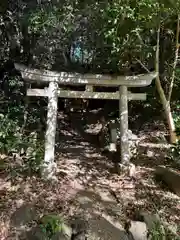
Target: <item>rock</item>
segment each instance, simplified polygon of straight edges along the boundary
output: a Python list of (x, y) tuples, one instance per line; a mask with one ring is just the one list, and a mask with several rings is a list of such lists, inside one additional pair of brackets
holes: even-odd
[(179, 196), (180, 196), (180, 172), (174, 170), (169, 168), (167, 168), (163, 166), (159, 166), (156, 168), (155, 175), (157, 178), (158, 179), (163, 181), (173, 192)]
[(35, 218), (36, 214), (35, 210), (31, 205), (27, 204), (28, 205), (23, 205), (20, 207), (12, 214), (11, 219), (12, 225), (16, 227), (20, 227), (27, 224)]
[(154, 223), (159, 222), (160, 222), (160, 221), (159, 217), (153, 214), (149, 214), (149, 213), (141, 211), (139, 214), (139, 216), (141, 219), (142, 220), (145, 222), (148, 227), (149, 231), (150, 230), (154, 227)]
[(67, 237), (71, 237), (72, 233), (72, 228), (67, 225), (68, 224), (62, 223), (62, 230), (63, 234)]
[[(158, 237), (163, 240), (166, 240), (165, 231), (163, 224), (162, 224), (160, 219), (158, 215), (152, 214), (150, 214), (146, 212), (141, 212), (140, 211), (139, 216), (145, 223), (147, 227), (150, 239), (152, 238), (153, 239), (152, 235), (155, 234), (157, 239), (157, 237)], [(159, 234), (159, 236), (156, 235)]]
[[(27, 234), (27, 238), (25, 239), (30, 240), (49, 240), (49, 237), (47, 235), (40, 226), (38, 226), (36, 227), (29, 232)], [(54, 234), (51, 238), (51, 240), (71, 240), (71, 234), (72, 236), (71, 232), (66, 234), (64, 229), (63, 227), (63, 231), (60, 231)]]
[(72, 235), (71, 240), (87, 240), (87, 236), (86, 235), (83, 231), (82, 233), (74, 234)]
[(71, 223), (72, 231), (72, 235), (71, 240), (86, 240), (87, 238), (88, 224), (87, 220), (80, 216), (75, 216)]
[[(116, 152), (119, 144), (120, 146), (120, 134), (119, 123), (110, 123), (109, 126), (105, 126), (103, 127), (100, 135), (99, 136), (99, 141), (101, 144), (101, 148), (106, 149), (103, 151), (112, 151), (112, 152), (116, 150)], [(130, 157), (134, 157), (137, 155), (138, 151), (137, 145), (138, 145), (139, 140), (137, 135), (133, 134), (131, 130), (128, 130), (129, 147), (129, 151)], [(116, 142), (115, 144), (115, 139), (113, 142), (112, 138), (114, 139), (115, 137), (112, 137), (112, 132), (113, 128), (116, 132)]]
[(71, 240), (72, 233), (72, 229), (67, 225), (64, 223), (62, 223), (61, 226), (61, 231), (59, 231), (52, 236), (52, 240)]
[(129, 174), (128, 174), (131, 179), (135, 179), (136, 177), (136, 166), (134, 164), (130, 163), (129, 168)]
[(71, 236), (65, 235), (65, 234), (61, 232), (57, 232), (52, 238), (52, 240), (71, 240)]
[(152, 143), (167, 144), (167, 142), (166, 137), (162, 134), (164, 133), (158, 132), (156, 133), (151, 134), (151, 141)]
[(34, 228), (29, 232), (27, 233), (26, 238), (28, 240), (48, 240), (48, 237), (39, 226), (38, 226)]
[(122, 164), (118, 162), (116, 164), (116, 171), (119, 175), (124, 174), (130, 178), (130, 180), (135, 180), (136, 178), (136, 167), (135, 165), (131, 163), (127, 165)]
[[(62, 222), (60, 231), (56, 232), (51, 238), (51, 240), (71, 240), (72, 233), (72, 229), (65, 224), (63, 223)], [(34, 227), (31, 231), (27, 233), (27, 235), (26, 239), (31, 240), (49, 240), (49, 238), (45, 232), (43, 231), (43, 227), (39, 226)]]
[(147, 237), (148, 232), (146, 224), (144, 222), (136, 221), (131, 221), (130, 224), (130, 228), (128, 230), (129, 239), (136, 240), (145, 240), (149, 239)]
[(147, 150), (147, 157), (151, 158), (154, 157), (155, 153), (153, 151), (149, 150)]
[(128, 136), (129, 140), (133, 140), (134, 141), (138, 140), (138, 139), (137, 135), (133, 134), (131, 130), (128, 130)]

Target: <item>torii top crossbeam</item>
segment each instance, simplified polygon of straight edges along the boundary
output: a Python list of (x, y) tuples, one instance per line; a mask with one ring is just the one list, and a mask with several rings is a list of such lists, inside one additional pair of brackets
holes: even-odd
[(84, 85), (109, 86), (117, 86), (138, 87), (142, 87), (150, 85), (152, 81), (156, 76), (155, 72), (133, 76), (116, 76), (97, 74), (84, 74), (74, 73), (60, 72), (60, 73), (52, 71), (44, 70), (33, 69), (20, 64), (15, 63), (15, 68), (22, 73), (22, 77), (26, 80), (40, 82), (56, 82), (60, 84), (66, 84), (79, 85), (86, 84)]

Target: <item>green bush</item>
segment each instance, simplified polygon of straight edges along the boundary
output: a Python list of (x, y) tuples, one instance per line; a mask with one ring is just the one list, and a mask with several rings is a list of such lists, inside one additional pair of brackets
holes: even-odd
[(16, 152), (18, 148), (20, 151), (21, 146), (20, 142), (20, 138), (19, 133), (20, 129), (18, 125), (17, 126), (17, 121), (15, 121), (9, 118), (9, 116), (4, 114), (0, 114), (0, 151), (4, 153)]
[(28, 170), (30, 174), (32, 172), (35, 173), (39, 173), (40, 168), (44, 155), (44, 146), (43, 142), (39, 140), (40, 141), (35, 141), (37, 142), (33, 144), (29, 144), (29, 148), (31, 148), (30, 154), (29, 155), (26, 159), (25, 165), (27, 172)]
[(67, 234), (66, 231), (67, 231), (66, 229), (66, 225), (64, 224), (64, 220), (59, 216), (51, 214), (49, 215), (43, 216), (41, 220), (40, 221), (39, 226), (40, 224), (41, 229), (46, 236), (47, 234), (48, 239), (51, 239), (56, 233), (61, 232), (66, 235)]

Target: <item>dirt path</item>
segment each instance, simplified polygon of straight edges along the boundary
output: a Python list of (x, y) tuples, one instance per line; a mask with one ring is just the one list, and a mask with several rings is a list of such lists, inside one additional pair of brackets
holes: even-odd
[[(113, 165), (111, 161), (105, 157), (101, 155), (97, 149), (84, 139), (76, 131), (70, 130), (67, 134), (67, 131), (60, 131), (59, 139), (63, 139), (59, 141), (58, 151), (60, 155), (57, 160), (58, 163), (59, 175), (64, 175), (69, 181), (70, 187), (69, 191), (65, 190), (64, 197), (72, 202), (73, 202), (70, 215), (81, 214), (85, 216), (89, 223), (90, 239), (105, 239), (103, 240), (127, 239), (126, 235), (121, 222), (122, 216), (121, 217), (122, 206), (117, 201), (113, 195), (113, 187), (119, 184), (114, 182), (112, 173)], [(74, 119), (70, 126), (78, 126), (78, 119)]]
[[(89, 221), (91, 224), (91, 236), (95, 235), (95, 239), (101, 238), (99, 239), (118, 239), (118, 234), (123, 240), (124, 234), (123, 225), (128, 219), (132, 219), (138, 210), (148, 211), (152, 213), (158, 213), (163, 220), (170, 225), (175, 226), (174, 223), (180, 226), (180, 198), (163, 188), (155, 182), (153, 175), (154, 168), (157, 164), (166, 164), (166, 153), (164, 148), (160, 144), (161, 150), (156, 143), (156, 148), (151, 148), (153, 144), (145, 144), (145, 151), (141, 154), (141, 158), (135, 159), (135, 163), (137, 167), (136, 181), (132, 181), (127, 177), (118, 175), (113, 173), (113, 167), (112, 160), (100, 154), (100, 151), (82, 137), (83, 134), (86, 140), (87, 138), (83, 131), (83, 122), (87, 122), (87, 120), (84, 121), (80, 120), (79, 114), (71, 120), (70, 126), (76, 131), (70, 133), (69, 138), (71, 142), (68, 147), (61, 144), (61, 155), (60, 159), (64, 159), (63, 163), (60, 161), (59, 169), (67, 168), (65, 171), (69, 179), (72, 179), (71, 184), (75, 187), (74, 194), (69, 197), (75, 201), (77, 207), (72, 214), (79, 211), (88, 216)], [(94, 122), (92, 118), (90, 122)], [(67, 131), (65, 134), (67, 138)], [(77, 133), (81, 133), (81, 136)], [(171, 216), (169, 215), (171, 211)]]
[(137, 168), (136, 180), (132, 181), (128, 178), (124, 176), (119, 176), (113, 173), (113, 165), (111, 160), (106, 157), (101, 155), (99, 150), (94, 145), (89, 143), (81, 134), (83, 131), (83, 123), (79, 118), (74, 118), (69, 121), (62, 115), (59, 115), (59, 125), (57, 133), (56, 160), (58, 167), (57, 178), (58, 176), (58, 184), (54, 185), (43, 183), (38, 177), (24, 178), (18, 175), (12, 178), (5, 174), (0, 176), (1, 185), (0, 189), (1, 199), (0, 212), (1, 222), (0, 229), (1, 240), (6, 240), (27, 239), (27, 234), (42, 215), (52, 213), (63, 215), (67, 220), (76, 215), (82, 215), (88, 220), (89, 228), (89, 236), (88, 240), (99, 240), (97, 239), (108, 240), (127, 239), (123, 228), (125, 220), (132, 219), (139, 209), (159, 214), (163, 221), (167, 222), (169, 226), (173, 226), (173, 231), (177, 231), (177, 226), (180, 225), (180, 198), (157, 185), (153, 178), (153, 166), (157, 165), (157, 157), (144, 155), (144, 165), (141, 160)]

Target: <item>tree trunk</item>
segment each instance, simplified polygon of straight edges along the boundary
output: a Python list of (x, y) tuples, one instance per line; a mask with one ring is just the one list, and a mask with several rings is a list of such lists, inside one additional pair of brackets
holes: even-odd
[(156, 54), (155, 67), (157, 74), (156, 80), (155, 81), (156, 87), (160, 97), (161, 102), (163, 106), (165, 115), (167, 122), (170, 138), (170, 142), (172, 143), (176, 143), (177, 139), (175, 131), (175, 127), (174, 122), (171, 111), (170, 107), (170, 103), (167, 100), (163, 89), (161, 83), (159, 75), (159, 51), (160, 29), (160, 25), (157, 32), (157, 43)]
[(169, 104), (170, 104), (171, 96), (172, 96), (172, 92), (174, 84), (175, 76), (175, 72), (178, 61), (179, 49), (179, 41), (180, 25), (180, 15), (178, 15), (177, 20), (176, 38), (176, 47), (174, 61), (173, 66), (172, 77), (171, 75), (170, 85), (168, 99)]

